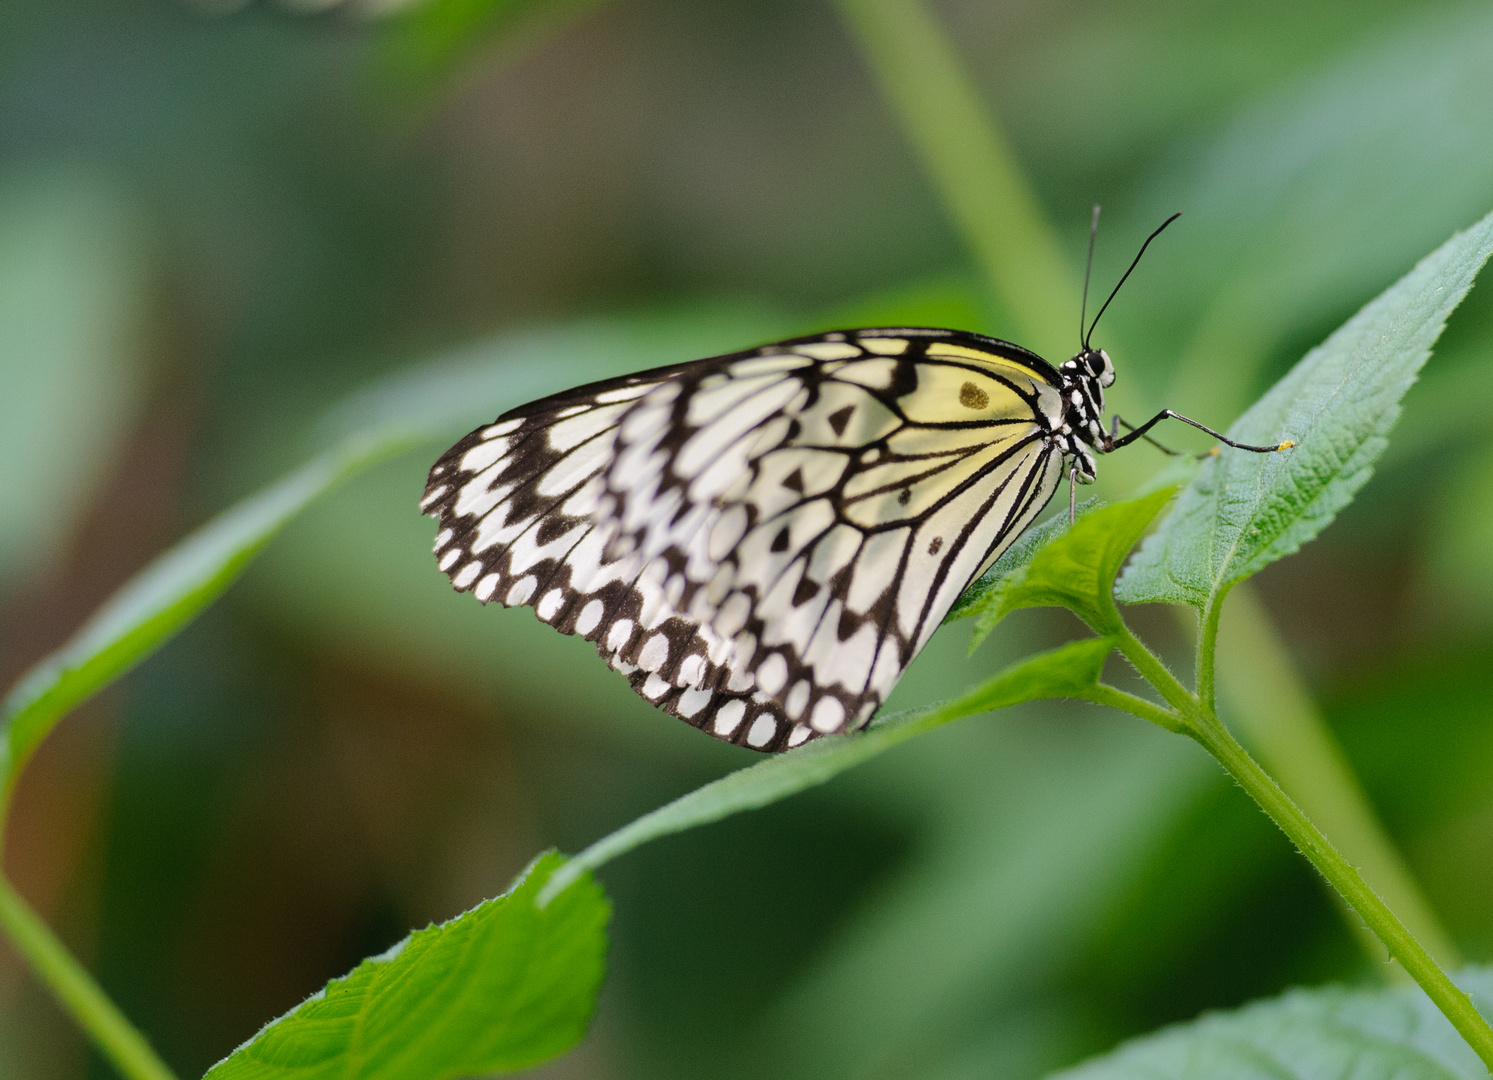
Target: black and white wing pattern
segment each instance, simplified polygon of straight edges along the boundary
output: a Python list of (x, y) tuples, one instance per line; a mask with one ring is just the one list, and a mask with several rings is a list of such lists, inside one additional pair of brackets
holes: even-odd
[(866, 724), (965, 587), (992, 562), (1046, 504), (1062, 476), (1060, 376), (1044, 360), (1013, 345), (970, 333), (903, 328), (853, 330), (809, 337), (580, 387), (519, 407), (463, 438), (434, 464), (420, 508), (440, 521), (435, 546), (440, 571), (484, 602), (531, 606), (542, 621), (593, 642), (646, 700), (718, 738), (769, 752)]

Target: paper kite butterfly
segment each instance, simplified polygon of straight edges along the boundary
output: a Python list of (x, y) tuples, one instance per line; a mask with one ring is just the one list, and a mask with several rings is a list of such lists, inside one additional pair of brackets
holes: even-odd
[(1121, 437), (1103, 425), (1104, 391), (1115, 379), (1109, 355), (1088, 346), (1091, 324), (1078, 353), (1058, 368), (1015, 344), (969, 332), (905, 327), (840, 330), (594, 383), (517, 407), (459, 441), (434, 464), (420, 508), (441, 522), (434, 544), (439, 567), (457, 589), (508, 606), (529, 605), (546, 624), (591, 641), (650, 703), (720, 739), (765, 752), (866, 725), (962, 592), (1027, 528), (1061, 484), (1093, 481), (1096, 455), (1127, 445), (1169, 416), (1200, 426), (1167, 410)]

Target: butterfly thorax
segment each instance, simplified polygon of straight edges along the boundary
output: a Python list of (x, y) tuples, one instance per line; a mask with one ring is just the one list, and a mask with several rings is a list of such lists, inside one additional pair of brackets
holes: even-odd
[(1102, 450), (1107, 441), (1103, 423), (1104, 407), (1103, 389), (1113, 384), (1115, 378), (1113, 364), (1105, 351), (1084, 347), (1072, 358), (1062, 364), (1059, 370), (1062, 380), (1060, 391), (1065, 409), (1062, 425), (1055, 434), (1055, 440), (1072, 463), (1075, 478), (1081, 483), (1091, 483), (1095, 478), (1095, 450)]

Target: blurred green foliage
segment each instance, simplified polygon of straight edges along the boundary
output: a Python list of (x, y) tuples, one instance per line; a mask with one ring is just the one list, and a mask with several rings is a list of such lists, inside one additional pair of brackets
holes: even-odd
[[(0, 666), (6, 683), (69, 636), (110, 591), (174, 539), (371, 416), (419, 417), (453, 436), (496, 412), (497, 399), (838, 323), (931, 322), (1011, 335), (829, 5), (643, 0), (567, 10), (517, 38), (463, 41), (419, 87), (388, 73), (405, 24), (363, 8), (46, 0), (0, 9)], [(182, 1076), (199, 1075), (271, 1018), (416, 928), (493, 897), (544, 846), (571, 850), (751, 759), (652, 712), (578, 642), (452, 594), (429, 566), (430, 524), (414, 515), (426, 460), (418, 453), (375, 467), (295, 521), (223, 603), (42, 746), (9, 822), (6, 871)], [(1375, 978), (1306, 865), (1197, 751), (1087, 706), (1042, 703), (931, 734), (797, 799), (641, 849), (601, 872), (616, 907), (610, 974), (589, 1040), (539, 1076), (1036, 1076), (1163, 1024), (1304, 982)], [(936, 3), (1076, 263), (1093, 201), (1106, 204), (1095, 281), (1112, 282), (1142, 235), (1172, 209), (1185, 211), (1106, 318), (1130, 411), (1165, 405), (1223, 426), (1309, 347), (1493, 201), (1492, 21), (1481, 6), (1442, 2), (1042, 3)], [(1414, 390), (1380, 477), (1317, 543), (1257, 579), (1373, 800), (1469, 959), (1493, 960), (1493, 761), (1487, 743), (1493, 588), (1493, 306), (1475, 290)], [(106, 1075), (45, 995), (6, 952), (0, 965), (0, 1073), (23, 1077)], [(940, 699), (1073, 632), (1066, 615), (1016, 612), (966, 661), (964, 627), (945, 628), (899, 687), (897, 707)], [(444, 398), (415, 403), (383, 376), (432, 364), (449, 375)], [(1101, 464), (1119, 492), (1161, 464), (1140, 446)], [(525, 363), (521, 385), (481, 383), (497, 357)]]

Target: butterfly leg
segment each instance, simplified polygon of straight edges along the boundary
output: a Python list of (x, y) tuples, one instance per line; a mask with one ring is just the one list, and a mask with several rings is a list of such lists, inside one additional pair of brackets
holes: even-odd
[(1068, 475), (1070, 494), (1070, 528), (1076, 521), (1076, 496), (1077, 474), (1077, 464), (1070, 466)]
[(1140, 438), (1145, 438), (1148, 431), (1158, 423), (1166, 419), (1176, 419), (1207, 433), (1230, 447), (1258, 453), (1274, 452), (1292, 447), (1296, 444), (1289, 440), (1270, 446), (1259, 446), (1236, 442), (1198, 422), (1168, 409), (1162, 411), (1138, 427), (1125, 426), (1130, 429), (1128, 434), (1118, 439), (1112, 437), (1108, 440), (1109, 444), (1104, 448), (1105, 452), (1111, 452), (1129, 444)]
[[(1113, 414), (1109, 434), (1109, 442), (1116, 445), (1119, 427), (1123, 426), (1129, 431), (1135, 431), (1134, 427), (1117, 414)], [(1144, 440), (1169, 456), (1180, 456), (1178, 452), (1167, 447), (1147, 435), (1141, 435)], [(1195, 456), (1201, 458), (1209, 455), (1204, 454)]]

